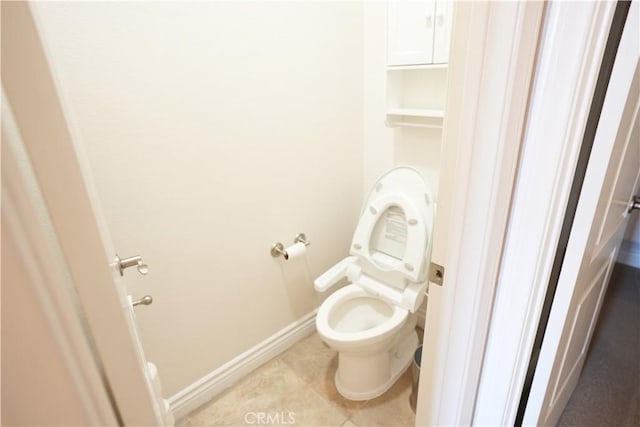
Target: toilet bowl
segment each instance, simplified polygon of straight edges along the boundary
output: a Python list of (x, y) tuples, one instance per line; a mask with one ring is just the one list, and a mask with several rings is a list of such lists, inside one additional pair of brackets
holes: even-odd
[(316, 319), (317, 332), (326, 344), (338, 352), (338, 366), (334, 381), (340, 394), (351, 400), (367, 400), (378, 396), (387, 391), (411, 363), (413, 353), (418, 344), (415, 312), (424, 300), (427, 284), (425, 278), (425, 263), (429, 252), (434, 203), (426, 183), (418, 171), (402, 166), (392, 170), (377, 181), (364, 204), (348, 257), (338, 263), (314, 281), (315, 290), (325, 292), (346, 277), (350, 283), (327, 297), (320, 307)]
[(402, 355), (411, 353), (418, 344), (418, 337), (414, 329), (416, 323), (415, 318), (409, 311), (372, 296), (357, 285), (349, 285), (332, 294), (319, 309), (316, 319), (316, 328), (324, 342), (339, 353), (339, 366), (334, 379), (336, 387), (340, 394), (351, 400), (367, 400), (381, 395), (392, 385), (408, 366)]

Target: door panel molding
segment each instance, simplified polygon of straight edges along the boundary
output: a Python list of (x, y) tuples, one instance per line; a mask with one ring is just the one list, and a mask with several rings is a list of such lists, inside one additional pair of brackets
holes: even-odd
[[(597, 275), (591, 282), (584, 294), (577, 303), (576, 312), (572, 320), (572, 326), (567, 331), (569, 335), (564, 348), (562, 359), (551, 397), (552, 407), (556, 404), (558, 396), (567, 387), (567, 381), (578, 367), (580, 359), (584, 357), (587, 347), (588, 340), (583, 340), (580, 346), (579, 357), (569, 358), (575, 361), (568, 374), (564, 375), (567, 371), (567, 357), (571, 349), (576, 343), (573, 342), (573, 338), (576, 328), (579, 324), (578, 320), (584, 313), (591, 314), (592, 317), (588, 329), (590, 331), (595, 322), (594, 309), (600, 305), (604, 288), (603, 286), (610, 274), (614, 259), (614, 252), (608, 257), (608, 261), (601, 266)], [(591, 308), (585, 303), (595, 289), (599, 289), (600, 291)], [(602, 287), (597, 288), (598, 284)]]

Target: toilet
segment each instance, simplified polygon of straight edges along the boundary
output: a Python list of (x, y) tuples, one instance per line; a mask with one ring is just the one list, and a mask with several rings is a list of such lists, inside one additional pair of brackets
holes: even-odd
[(347, 277), (349, 283), (328, 296), (319, 308), (316, 320), (317, 332), (326, 344), (338, 352), (338, 368), (335, 375), (335, 385), (340, 394), (350, 400), (367, 400), (379, 396), (389, 389), (411, 363), (414, 351), (418, 345), (415, 313), (424, 300), (427, 287), (426, 267), (429, 254), (434, 212), (434, 203), (430, 189), (421, 174), (413, 168), (399, 167), (393, 169), (377, 180), (363, 205), (348, 256), (313, 281), (315, 289), (324, 293)]

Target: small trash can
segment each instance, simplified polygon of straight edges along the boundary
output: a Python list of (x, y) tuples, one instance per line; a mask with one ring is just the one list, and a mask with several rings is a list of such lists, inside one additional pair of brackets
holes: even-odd
[(418, 389), (420, 370), (422, 350), (422, 345), (417, 347), (414, 353), (413, 361), (412, 366), (412, 391), (410, 395), (410, 405), (415, 414), (416, 409)]

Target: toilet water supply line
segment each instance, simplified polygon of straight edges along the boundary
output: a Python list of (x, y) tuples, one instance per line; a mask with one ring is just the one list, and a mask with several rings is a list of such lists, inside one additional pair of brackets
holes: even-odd
[(284, 246), (281, 242), (274, 243), (271, 248), (270, 252), (272, 257), (276, 257), (283, 256), (285, 260), (289, 260), (290, 258), (294, 258), (305, 253), (306, 249), (306, 246), (310, 245), (310, 241), (308, 241), (304, 233), (300, 233), (295, 236), (294, 240), (294, 244), (286, 248)]

